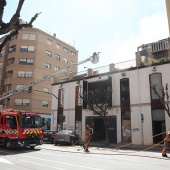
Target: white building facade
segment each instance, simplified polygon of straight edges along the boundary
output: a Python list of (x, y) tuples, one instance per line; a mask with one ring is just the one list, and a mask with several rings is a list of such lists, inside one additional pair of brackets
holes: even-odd
[[(137, 144), (151, 145), (160, 142), (165, 137), (165, 131), (170, 130), (170, 118), (164, 110), (160, 101), (151, 88), (150, 85), (156, 85), (158, 93), (162, 95), (160, 88), (168, 82), (168, 92), (170, 95), (170, 79), (169, 75), (170, 69), (170, 62), (162, 63), (155, 65), (157, 66), (138, 67), (134, 67), (124, 70), (116, 70), (112, 69), (108, 72), (100, 74), (90, 75), (91, 74), (77, 76), (63, 80), (53, 84), (53, 94), (57, 96), (58, 101), (54, 96), (52, 100), (52, 108), (51, 117), (52, 115), (51, 129), (55, 130), (66, 129), (71, 129), (81, 136), (84, 133), (86, 124), (90, 124), (94, 130), (94, 136), (91, 142), (101, 142), (105, 139), (103, 122), (100, 117), (87, 109), (84, 103), (80, 98), (79, 95), (84, 93), (84, 91), (93, 86), (100, 86), (104, 88), (104, 82), (109, 82), (112, 89), (112, 94), (111, 105), (112, 109), (107, 111), (108, 112), (110, 143), (131, 142)], [(65, 116), (65, 122), (61, 125), (57, 124), (63, 120), (57, 115)], [(83, 135), (81, 140), (84, 140)]]

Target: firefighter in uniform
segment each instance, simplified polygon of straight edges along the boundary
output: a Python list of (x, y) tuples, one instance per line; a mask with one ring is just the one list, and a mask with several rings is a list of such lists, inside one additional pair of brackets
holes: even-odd
[(83, 147), (85, 151), (85, 152), (89, 152), (88, 148), (89, 146), (90, 139), (92, 134), (90, 133), (92, 129), (92, 133), (93, 133), (93, 129), (89, 127), (91, 126), (87, 125), (86, 124), (85, 131), (85, 145), (84, 143)]
[(164, 146), (162, 151), (162, 155), (163, 157), (167, 157), (167, 149), (170, 148), (170, 131), (168, 131), (167, 135), (164, 139)]

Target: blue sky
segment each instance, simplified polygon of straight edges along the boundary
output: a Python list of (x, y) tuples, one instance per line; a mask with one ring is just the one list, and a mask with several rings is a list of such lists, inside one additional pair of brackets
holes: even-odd
[[(89, 57), (95, 52), (101, 52), (100, 57), (100, 62), (96, 65), (94, 65), (89, 62), (79, 66), (79, 71), (83, 71), (84, 67), (93, 68), (109, 65), (111, 63), (117, 63), (133, 59), (135, 59), (135, 52), (140, 45), (166, 38), (169, 36), (168, 29), (168, 24), (165, 0), (47, 0), (25, 0), (25, 2), (21, 12), (21, 18), (29, 22), (33, 15), (38, 12), (42, 12), (42, 13), (33, 24), (36, 27), (51, 34), (56, 33), (56, 37), (75, 47), (79, 52), (79, 61), (80, 61)], [(15, 11), (17, 6), (18, 0), (7, 0), (7, 6), (5, 7), (4, 20), (7, 23)]]

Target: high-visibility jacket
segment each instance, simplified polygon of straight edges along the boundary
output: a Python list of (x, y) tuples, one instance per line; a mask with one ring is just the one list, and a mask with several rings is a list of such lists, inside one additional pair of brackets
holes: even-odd
[(170, 147), (170, 135), (167, 135), (164, 139), (164, 145), (167, 149), (168, 148)]
[(85, 132), (85, 139), (88, 139), (90, 135), (90, 129), (86, 129)]

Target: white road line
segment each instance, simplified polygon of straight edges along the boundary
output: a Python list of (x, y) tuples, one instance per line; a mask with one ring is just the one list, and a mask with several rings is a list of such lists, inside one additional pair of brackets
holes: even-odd
[(41, 154), (54, 156), (60, 156), (58, 157), (62, 156), (64, 155), (62, 155), (51, 154), (44, 152), (38, 152), (40, 153), (34, 152), (34, 154)]
[(46, 159), (39, 158), (28, 156), (22, 155), (22, 157), (26, 157), (34, 159), (36, 159), (49, 162), (58, 163), (62, 164), (67, 165), (78, 167), (83, 168), (95, 170), (101, 170), (103, 169), (96, 168), (85, 166), (78, 165), (69, 163), (67, 163), (59, 161), (46, 160)]
[[(37, 165), (42, 166), (49, 168), (51, 168), (59, 170), (63, 170), (65, 169), (55, 167), (51, 167), (50, 165), (50, 167), (45, 165), (34, 162), (20, 159), (19, 161), (26, 162), (28, 163)], [(14, 160), (18, 160), (18, 159), (11, 157), (8, 156), (9, 158)]]
[(0, 158), (0, 162), (3, 163), (13, 164), (13, 163), (3, 158)]

